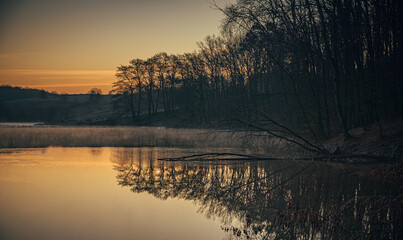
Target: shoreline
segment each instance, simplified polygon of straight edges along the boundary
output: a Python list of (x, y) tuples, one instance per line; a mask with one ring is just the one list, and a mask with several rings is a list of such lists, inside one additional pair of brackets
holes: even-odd
[(77, 125), (34, 123), (0, 123), (0, 148), (27, 148), (60, 147), (169, 147), (202, 148), (229, 148), (241, 150), (240, 152), (247, 152), (258, 157), (265, 156), (288, 158), (306, 158), (327, 157), (332, 159), (350, 155), (373, 156), (377, 158), (390, 158), (398, 161), (403, 159), (403, 122), (399, 121), (384, 123), (384, 136), (378, 137), (375, 127), (366, 132), (361, 129), (354, 129), (350, 131), (351, 139), (344, 141), (341, 134), (337, 134), (330, 138), (319, 142), (319, 144), (323, 149), (332, 148), (333, 154), (316, 155), (300, 149), (296, 146), (287, 146), (283, 149), (271, 154), (269, 149), (276, 144), (269, 136), (251, 137), (247, 140), (244, 134), (235, 130), (228, 130), (209, 128), (177, 128), (166, 126), (144, 126), (116, 125)]

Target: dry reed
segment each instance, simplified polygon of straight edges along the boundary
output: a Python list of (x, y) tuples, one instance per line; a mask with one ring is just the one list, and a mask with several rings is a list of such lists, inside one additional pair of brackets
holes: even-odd
[(33, 127), (0, 127), (0, 148), (28, 148), (53, 146), (68, 147), (140, 147), (144, 146), (151, 147), (197, 147), (201, 148), (222, 147), (240, 147), (243, 143), (236, 138), (233, 134), (228, 133), (220, 134), (208, 134), (207, 131), (198, 129), (175, 129), (159, 127), (79, 127), (57, 126), (35, 126)]

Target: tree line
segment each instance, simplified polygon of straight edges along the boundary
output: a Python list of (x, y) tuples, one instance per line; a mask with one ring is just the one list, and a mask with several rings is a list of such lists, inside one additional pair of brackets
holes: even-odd
[(306, 144), (301, 136), (307, 136), (315, 141), (331, 136), (334, 132), (342, 132), (345, 140), (350, 138), (349, 130), (360, 126), (366, 130), (374, 123), (378, 126), (379, 134), (382, 135), (382, 121), (392, 119), (403, 118), (402, 39), (400, 16), (402, 8), (398, 0), (254, 0), (248, 1), (239, 0), (223, 7), (214, 6), (224, 14), (221, 36), (209, 36), (199, 43), (197, 52), (173, 55), (161, 52), (146, 60), (134, 59), (128, 64), (118, 67), (112, 92), (116, 99), (116, 108), (123, 114), (130, 115), (134, 122), (151, 118), (152, 114), (160, 111), (168, 115), (180, 114), (201, 122), (214, 123), (223, 120), (230, 120), (250, 129), (263, 131), (282, 136), (292, 135), (294, 140)]

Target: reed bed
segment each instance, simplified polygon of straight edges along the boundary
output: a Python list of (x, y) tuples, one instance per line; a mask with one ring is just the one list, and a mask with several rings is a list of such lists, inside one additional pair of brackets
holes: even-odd
[(63, 147), (179, 147), (188, 148), (192, 147), (205, 148), (217, 147), (236, 148), (243, 147), (244, 143), (240, 138), (231, 133), (224, 133), (216, 134), (207, 132), (209, 131), (198, 129), (176, 129), (160, 127), (80, 127), (58, 126), (35, 126), (33, 127), (0, 127), (0, 148), (29, 148), (54, 146)]

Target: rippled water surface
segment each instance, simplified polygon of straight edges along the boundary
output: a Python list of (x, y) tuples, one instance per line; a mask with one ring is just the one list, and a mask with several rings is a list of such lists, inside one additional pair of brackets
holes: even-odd
[(1, 149), (0, 157), (0, 239), (248, 239), (283, 238), (321, 239), (341, 239), (379, 232), (379, 236), (393, 237), (388, 229), (393, 227), (392, 223), (381, 225), (373, 221), (367, 208), (360, 208), (360, 197), (376, 194), (381, 188), (369, 178), (366, 168), (350, 166), (305, 162), (175, 162), (157, 161), (157, 158), (188, 155), (203, 152), (199, 149), (157, 148), (45, 148), (41, 149)]

